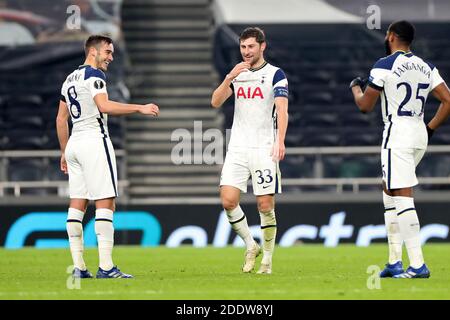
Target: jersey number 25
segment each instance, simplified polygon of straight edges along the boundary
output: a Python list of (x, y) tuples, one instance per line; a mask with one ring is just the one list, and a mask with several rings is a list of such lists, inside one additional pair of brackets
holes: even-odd
[[(401, 86), (405, 86), (406, 90), (406, 95), (404, 99), (399, 106), (398, 113), (397, 111), (398, 116), (412, 116), (414, 115), (412, 111), (406, 111), (401, 109), (408, 103), (411, 98), (412, 93), (412, 89), (410, 84), (406, 82), (402, 82), (397, 85), (398, 90)], [(422, 96), (419, 95), (421, 89), (427, 89), (429, 86), (429, 84), (423, 83), (418, 83), (418, 85), (416, 93), (416, 99), (420, 100), (422, 104), (421, 109), (420, 115), (423, 114), (426, 97)]]

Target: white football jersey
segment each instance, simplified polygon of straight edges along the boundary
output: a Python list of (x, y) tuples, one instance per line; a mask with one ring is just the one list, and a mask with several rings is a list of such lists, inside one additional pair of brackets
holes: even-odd
[(369, 86), (381, 91), (381, 103), (384, 126), (382, 148), (384, 149), (397, 148), (409, 148), (426, 149), (428, 141), (426, 127), (423, 119), (426, 100), (429, 93), (437, 86), (443, 82), (437, 68), (433, 65), (412, 54), (411, 52), (398, 51), (388, 56), (377, 61), (371, 71), (369, 79)]
[(288, 82), (284, 73), (281, 69), (271, 65), (266, 62), (257, 69), (251, 69), (240, 74), (233, 80), (231, 86), (234, 92), (235, 102), (234, 116), (229, 145), (229, 148), (237, 147), (254, 148), (271, 147), (274, 143), (277, 125), (277, 116), (274, 103), (274, 98), (280, 96), (288, 98)]
[(94, 96), (100, 93), (107, 93), (106, 86), (106, 78), (103, 72), (88, 65), (82, 65), (68, 76), (63, 84), (61, 91), (61, 100), (66, 102), (71, 118), (73, 125), (72, 132), (72, 136), (97, 136), (104, 137), (108, 135), (107, 120), (107, 114), (102, 114), (95, 103)]

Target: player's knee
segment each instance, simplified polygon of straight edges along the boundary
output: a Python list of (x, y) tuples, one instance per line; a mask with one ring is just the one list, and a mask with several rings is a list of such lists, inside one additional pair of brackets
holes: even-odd
[(225, 210), (228, 211), (234, 210), (239, 204), (240, 203), (236, 200), (231, 198), (223, 197), (222, 200), (222, 205)]
[(259, 212), (263, 214), (267, 214), (267, 215), (271, 214), (274, 208), (273, 203), (270, 201), (258, 201), (257, 205), (258, 209)]

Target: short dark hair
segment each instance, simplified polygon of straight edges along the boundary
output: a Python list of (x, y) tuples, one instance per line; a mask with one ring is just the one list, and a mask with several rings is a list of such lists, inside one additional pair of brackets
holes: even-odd
[(410, 22), (403, 20), (392, 23), (387, 31), (395, 33), (398, 36), (401, 41), (409, 45), (413, 42), (415, 33), (415, 28)]
[(104, 42), (108, 44), (114, 43), (110, 37), (102, 35), (92, 35), (86, 40), (85, 45), (85, 54), (87, 57), (89, 50), (89, 48), (94, 47), (95, 47), (98, 49), (100, 44), (103, 42)]
[(264, 32), (261, 28), (257, 27), (247, 27), (240, 35), (239, 40), (240, 42), (249, 38), (250, 38), (254, 37), (259, 44), (261, 44), (266, 41)]

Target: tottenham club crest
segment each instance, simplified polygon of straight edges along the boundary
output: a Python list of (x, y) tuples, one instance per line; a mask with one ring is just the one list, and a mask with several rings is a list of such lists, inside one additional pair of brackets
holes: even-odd
[(100, 89), (101, 89), (105, 86), (104, 81), (100, 80), (96, 80), (94, 83), (94, 87), (99, 90)]

